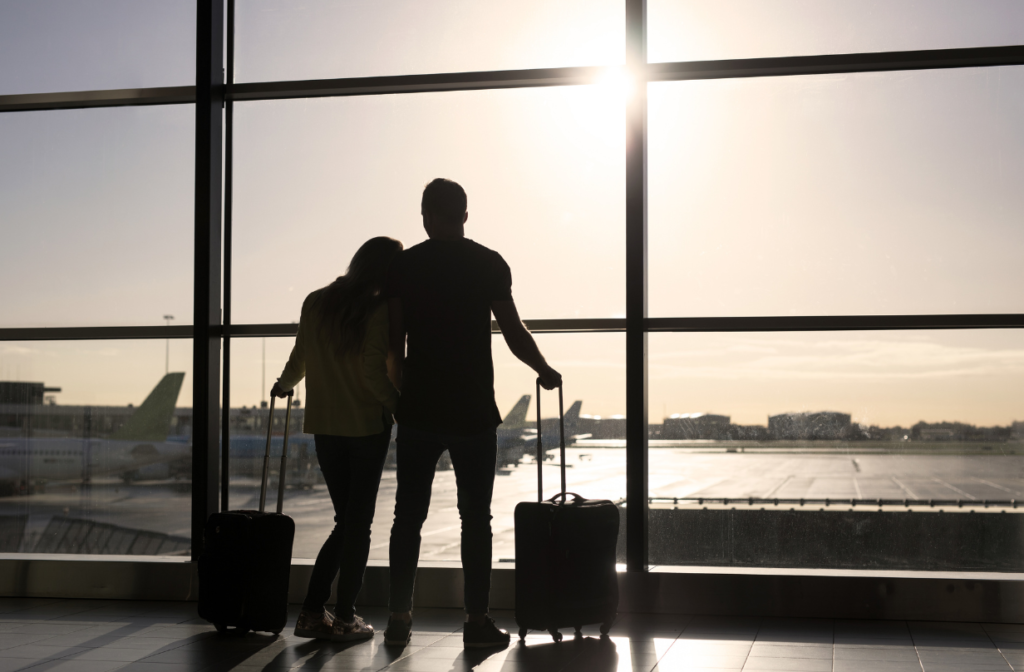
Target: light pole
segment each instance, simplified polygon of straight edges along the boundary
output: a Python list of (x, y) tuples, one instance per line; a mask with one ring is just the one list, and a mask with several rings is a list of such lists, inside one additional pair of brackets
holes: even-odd
[[(169, 338), (166, 339), (165, 358), (165, 375), (169, 374)], [(167, 326), (170, 327), (170, 322), (174, 319), (174, 315), (164, 315), (163, 317), (167, 322)]]

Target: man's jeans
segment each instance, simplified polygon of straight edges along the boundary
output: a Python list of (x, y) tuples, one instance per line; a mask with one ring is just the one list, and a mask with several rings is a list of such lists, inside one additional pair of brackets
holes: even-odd
[(421, 540), (420, 532), (429, 508), (432, 482), (438, 460), (446, 448), (449, 452), (456, 476), (458, 508), (461, 520), (461, 554), (464, 573), (465, 608), (468, 614), (480, 614), (488, 612), (492, 546), (490, 507), (495, 473), (496, 447), (496, 430), (491, 429), (477, 435), (466, 437), (423, 431), (399, 424), (397, 438), (397, 486), (395, 516), (390, 542), (390, 611), (399, 613), (411, 611), (413, 594)]
[(312, 611), (321, 611), (330, 596), (332, 583), (338, 575), (337, 617), (346, 622), (352, 622), (354, 614), (354, 602), (361, 588), (370, 545), (370, 528), (374, 516), (377, 493), (390, 441), (390, 428), (380, 434), (362, 437), (348, 437), (318, 434), (314, 436), (317, 456), (335, 511), (335, 526), (319, 552), (311, 577), (303, 608)]

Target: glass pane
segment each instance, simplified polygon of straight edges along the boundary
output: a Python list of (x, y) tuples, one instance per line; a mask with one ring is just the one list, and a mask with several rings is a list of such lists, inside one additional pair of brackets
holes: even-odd
[(190, 553), (192, 385), (192, 342), (187, 340), (31, 342), (0, 342), (0, 494), (1, 552), (186, 556)]
[(652, 0), (648, 4), (648, 31), (649, 59), (653, 62), (662, 62), (828, 54), (1016, 45), (1024, 43), (1024, 5), (1016, 0), (908, 0)]
[(731, 81), (659, 83), (650, 86), (650, 308), (652, 316), (702, 316), (851, 314), (1014, 313), (1024, 311), (1024, 266), (1018, 263), (1024, 246), (1024, 190), (1018, 188), (1024, 178), (1024, 67), (753, 79)]
[(1024, 343), (1020, 331), (972, 331), (739, 334), (650, 334), (650, 389), (653, 427), (650, 455), (651, 561), (656, 564), (948, 570), (1020, 571), (1019, 537), (1024, 461)]
[[(608, 317), (624, 314), (624, 114), (622, 96), (611, 86), (582, 87), (257, 102), (236, 105), (233, 321), (237, 323), (295, 322), (305, 294), (343, 274), (354, 252), (369, 237), (386, 235), (400, 239), (409, 247), (425, 239), (420, 212), (422, 188), (436, 176), (460, 181), (468, 193), (467, 236), (501, 253), (512, 269), (514, 297), (523, 317)], [(280, 268), (284, 281), (267, 283), (266, 270)]]
[(0, 69), (0, 95), (12, 94), (192, 85), (195, 81), (195, 56), (196, 4), (187, 0), (163, 0), (159, 2), (138, 2), (134, 0), (103, 0), (84, 3), (77, 0), (5, 0), (0, 6), (0, 61), (8, 66)]
[(5, 159), (0, 165), (0, 207), (3, 211), (4, 244), (0, 246), (0, 282), (6, 289), (0, 327), (14, 327), (165, 324), (164, 315), (174, 315), (174, 324), (192, 323), (194, 147), (194, 106), (156, 106), (82, 110), (7, 113), (0, 115), (0, 141)]
[[(535, 339), (550, 363), (563, 374), (567, 443), (567, 480), (571, 489), (586, 497), (625, 501), (625, 449), (622, 441), (601, 441), (591, 438), (597, 415), (607, 419), (625, 411), (625, 339), (623, 334), (540, 334)], [(496, 401), (505, 421), (499, 428), (500, 457), (492, 504), (493, 562), (509, 562), (514, 559), (514, 507), (517, 502), (535, 500), (537, 493), (535, 450), (536, 443), (535, 374), (512, 356), (498, 334), (493, 339)], [(232, 341), (231, 508), (258, 507), (259, 486), (269, 410), (260, 408), (264, 361), (267, 385), (273, 385), (286, 361), (294, 339), (266, 338), (265, 359), (263, 339), (236, 339)], [(333, 508), (316, 461), (313, 437), (300, 432), (305, 390), (301, 384), (296, 390), (284, 510), (297, 521), (293, 556), (314, 559), (333, 525)], [(448, 456), (443, 456), (434, 479), (430, 512), (423, 529), (420, 562), (460, 560), (460, 537), (454, 476)], [(393, 451), (383, 472), (371, 535), (370, 560), (387, 560), (396, 485)], [(558, 493), (560, 487), (556, 392), (542, 395), (543, 445), (549, 452), (543, 470), (546, 498)], [(284, 414), (280, 406), (275, 411), (271, 487), (276, 487)]]
[(249, 0), (238, 4), (236, 19), (236, 81), (274, 81), (591, 65), (620, 65), (624, 58), (624, 11), (620, 0), (448, 0), (428, 3), (415, 0), (361, 0), (342, 2), (327, 0)]

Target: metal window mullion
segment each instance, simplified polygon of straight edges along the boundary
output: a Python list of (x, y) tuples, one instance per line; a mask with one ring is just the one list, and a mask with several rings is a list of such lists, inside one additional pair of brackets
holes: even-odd
[(223, 107), (224, 95), (223, 49), (224, 0), (197, 0), (197, 10), (195, 164), (195, 219), (193, 391), (192, 542), (192, 559), (198, 559), (202, 552), (204, 528), (207, 518), (218, 510), (218, 472), (221, 306), (221, 236)]
[[(631, 572), (646, 572), (648, 564), (648, 382), (647, 359), (648, 339), (646, 327), (647, 308), (647, 87), (645, 82), (638, 81), (627, 106), (626, 121), (626, 428), (626, 569)], [(634, 73), (642, 72), (646, 66), (646, 0), (626, 0), (626, 66)]]
[[(953, 69), (1024, 65), (1024, 45), (1012, 46), (869, 53), (839, 54), (641, 64), (632, 67), (634, 76), (641, 81), (673, 81), (818, 75), (844, 73)], [(229, 100), (262, 100), (320, 97), (379, 95), (401, 93), (463, 91), (591, 84), (606, 69), (602, 66), (574, 67), (388, 76), (232, 84), (225, 93)], [(190, 103), (196, 100), (196, 88), (192, 86), (0, 95), (0, 113), (6, 112)]]
[[(223, 294), (222, 377), (220, 462), (221, 490), (220, 511), (229, 511), (230, 421), (231, 385), (232, 258), (233, 206), (233, 101), (226, 100), (224, 106), (225, 137), (224, 142), (224, 171)], [(226, 87), (234, 81), (234, 44), (235, 0), (227, 0), (226, 51), (227, 63), (225, 73)]]

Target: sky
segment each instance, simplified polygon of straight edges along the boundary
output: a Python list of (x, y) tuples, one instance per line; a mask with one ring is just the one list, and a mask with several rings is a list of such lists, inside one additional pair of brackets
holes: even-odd
[[(700, 316), (1022, 312), (1024, 225), (1024, 67), (659, 84), (649, 86), (649, 303), (652, 316)], [(414, 245), (424, 238), (418, 214), (419, 190), (435, 176), (457, 179), (469, 192), (468, 236), (501, 252), (512, 268), (515, 300), (525, 318), (611, 317), (624, 315), (624, 100), (614, 86), (596, 86), (240, 103), (236, 106), (234, 323), (293, 322), (305, 294), (339, 276), (363, 239), (384, 233)], [(0, 282), (6, 285), (0, 327), (163, 324), (191, 322), (193, 111), (188, 105), (0, 114), (0, 206), (5, 244), (0, 247)], [(769, 412), (840, 409), (869, 424), (910, 424), (922, 419), (1004, 424), (1024, 416), (1018, 331), (847, 334), (651, 335), (651, 416), (700, 411), (732, 414), (735, 422), (763, 424)], [(246, 0), (238, 8), (237, 81), (250, 81), (623, 63), (621, 1), (571, 0), (403, 2)], [(1024, 44), (1024, 3), (1012, 0), (649, 0), (649, 60), (657, 61)], [(194, 69), (194, 2), (183, 0), (8, 0), (0, 8), (1, 94), (190, 84)], [(164, 371), (164, 341), (143, 342), (0, 343), (0, 379), (40, 380), (63, 387), (61, 403), (138, 404)], [(624, 413), (624, 337), (620, 334), (540, 335), (539, 345), (566, 377), (566, 396), (583, 399), (585, 414)], [(263, 396), (260, 339), (235, 340), (234, 405), (256, 405)], [(532, 388), (533, 374), (495, 340), (496, 394), (503, 413)], [(288, 339), (267, 339), (267, 379), (271, 383), (288, 353)], [(191, 371), (189, 342), (171, 343), (172, 369)]]

